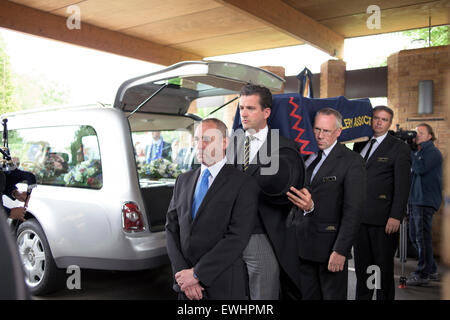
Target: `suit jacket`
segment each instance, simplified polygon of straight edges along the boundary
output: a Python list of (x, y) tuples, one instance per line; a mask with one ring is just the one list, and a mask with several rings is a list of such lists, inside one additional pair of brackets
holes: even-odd
[[(291, 186), (303, 187), (305, 173), (304, 166), (297, 144), (279, 135), (278, 147), (272, 143), (272, 134), (270, 129), (266, 141), (261, 147), (256, 156), (256, 163), (250, 164), (245, 174), (250, 175), (258, 184), (261, 189), (260, 199), (258, 205), (258, 215), (261, 221), (274, 250), (275, 254), (282, 269), (300, 290), (299, 262), (296, 258), (298, 250), (295, 235), (295, 227), (286, 227), (286, 220), (293, 205), (285, 195)], [(231, 142), (227, 154), (228, 161), (233, 163), (235, 167), (242, 170), (245, 135), (242, 130), (238, 130), (231, 138)], [(266, 174), (263, 170), (278, 167), (276, 172), (272, 174)]]
[(338, 142), (331, 151), (312, 180), (310, 187), (315, 210), (305, 216), (302, 212), (298, 212), (297, 238), (300, 258), (321, 263), (327, 263), (332, 251), (348, 257), (352, 246), (359, 230), (366, 193), (366, 174), (362, 157)]
[[(195, 188), (200, 172), (200, 168), (186, 172), (178, 177), (175, 185), (172, 199), (168, 209), (166, 227), (167, 249), (174, 274), (184, 269), (193, 268), (205, 290), (205, 296), (210, 299), (247, 299), (248, 295), (247, 284), (247, 271), (242, 257), (242, 253), (248, 243), (256, 216), (259, 191), (257, 184), (245, 174), (226, 164), (221, 170), (208, 190), (198, 210), (194, 220), (192, 220), (192, 205)], [(181, 293), (179, 286), (175, 283), (174, 290)]]
[[(386, 137), (369, 158), (366, 164), (367, 180), (368, 182), (366, 203), (362, 223), (372, 225), (381, 226), (385, 226), (389, 217), (401, 220), (405, 213), (407, 204), (411, 181), (411, 163), (410, 150), (407, 144), (392, 135), (388, 134)], [(354, 144), (354, 151), (361, 152), (367, 142)]]

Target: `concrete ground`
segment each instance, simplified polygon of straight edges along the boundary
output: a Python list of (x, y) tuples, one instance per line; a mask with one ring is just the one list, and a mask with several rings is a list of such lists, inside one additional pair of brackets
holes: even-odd
[[(394, 276), (396, 285), (396, 289), (395, 300), (440, 300), (440, 286), (441, 282), (429, 282), (429, 284), (425, 286), (413, 286), (402, 289), (398, 288), (400, 277), (402, 275), (401, 264), (398, 258), (395, 258)], [(355, 300), (356, 280), (356, 276), (354, 270), (353, 260), (349, 260), (349, 277), (348, 296), (348, 300)], [(408, 259), (404, 266), (404, 274), (407, 278), (413, 270), (414, 272), (417, 265), (417, 260), (408, 258)], [(443, 274), (444, 268), (438, 264), (438, 272), (441, 276)]]
[[(79, 300), (130, 299), (171, 300), (177, 298), (171, 287), (171, 269), (168, 265), (154, 270), (131, 272), (117, 272), (85, 270), (81, 271), (81, 290), (73, 290), (65, 289), (49, 295), (40, 297), (32, 297), (37, 300), (54, 300), (58, 299)], [(431, 282), (425, 287), (408, 287), (404, 289), (396, 288), (396, 300), (440, 300), (440, 282)], [(353, 266), (353, 260), (349, 260), (349, 275), (348, 300), (354, 300), (355, 294), (356, 279)], [(405, 274), (409, 275), (410, 272), (414, 271), (417, 261), (409, 259), (405, 265)], [(396, 284), (398, 285), (401, 272), (401, 265), (396, 258), (395, 273)], [(442, 272), (443, 268), (439, 266), (439, 271)]]

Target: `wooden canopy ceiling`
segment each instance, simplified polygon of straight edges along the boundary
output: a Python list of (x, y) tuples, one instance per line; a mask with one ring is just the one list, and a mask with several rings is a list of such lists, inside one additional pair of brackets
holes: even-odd
[[(343, 42), (345, 38), (427, 27), (431, 16), (432, 26), (449, 24), (450, 0), (303, 0), (97, 0), (0, 0), (0, 26), (28, 33), (165, 65), (169, 65), (182, 60), (196, 60), (211, 56), (296, 45), (304, 43), (308, 43), (336, 57), (343, 57)], [(381, 29), (368, 29), (366, 22), (370, 15), (366, 11), (369, 5), (375, 5), (381, 7)], [(66, 11), (71, 4), (78, 6), (81, 13), (81, 29), (70, 30), (66, 25), (66, 20), (73, 12)]]

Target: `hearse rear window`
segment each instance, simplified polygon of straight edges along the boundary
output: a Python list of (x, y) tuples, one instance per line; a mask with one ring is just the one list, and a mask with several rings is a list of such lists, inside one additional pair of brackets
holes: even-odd
[(38, 184), (96, 189), (102, 188), (102, 168), (100, 152), (97, 136), (95, 130), (89, 126), (61, 126), (59, 127), (29, 128), (30, 129), (9, 130), (9, 144), (11, 155), (14, 161), (19, 164), (19, 168), (33, 172), (36, 176)]

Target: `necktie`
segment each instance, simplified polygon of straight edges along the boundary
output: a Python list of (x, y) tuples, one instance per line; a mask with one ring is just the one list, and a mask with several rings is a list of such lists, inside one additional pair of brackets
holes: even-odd
[(252, 136), (246, 136), (244, 146), (244, 161), (243, 170), (244, 172), (248, 169), (250, 161), (249, 156), (250, 158), (250, 141), (254, 140)]
[(194, 195), (194, 199), (192, 207), (192, 219), (194, 219), (198, 209), (204, 198), (208, 190), (208, 179), (210, 175), (210, 173), (208, 169), (207, 169), (203, 172), (200, 183), (198, 184), (197, 185)]
[(319, 150), (319, 151), (316, 158), (314, 160), (308, 167), (307, 169), (307, 173), (308, 181), (311, 181), (313, 173), (315, 168), (321, 160), (322, 158), (323, 150)]
[(364, 157), (364, 160), (366, 163), (369, 157), (373, 146), (376, 141), (376, 139), (371, 139), (369, 148), (366, 153)]

